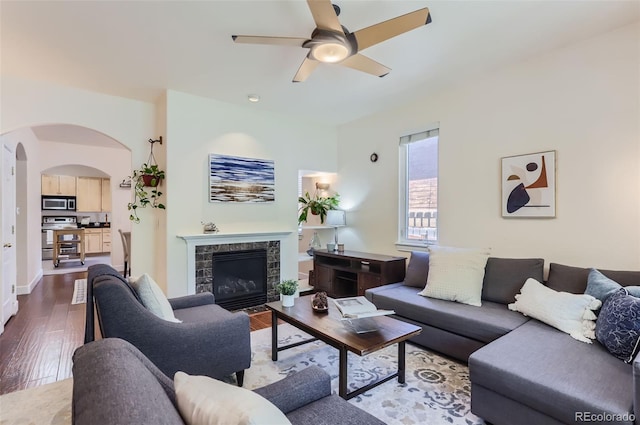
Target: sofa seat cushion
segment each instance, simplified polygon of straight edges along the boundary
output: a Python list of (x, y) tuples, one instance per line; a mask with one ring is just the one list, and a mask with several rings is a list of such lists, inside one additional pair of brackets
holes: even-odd
[(325, 397), (301, 407), (291, 412), (286, 415), (290, 422), (296, 424), (331, 425), (339, 424), (362, 425), (381, 425), (385, 423), (377, 419), (370, 414), (349, 403), (335, 394)]
[(380, 309), (394, 309), (397, 315), (403, 317), (479, 341), (488, 343), (518, 327), (530, 319), (518, 313), (509, 311), (505, 304), (484, 301), (481, 307), (421, 296), (417, 294), (416, 288), (400, 285), (395, 285), (386, 289), (381, 287), (369, 294), (373, 303)]
[(531, 320), (508, 334), (474, 352), (469, 359), (470, 379), (473, 386), (478, 385), (544, 413), (563, 423), (575, 423), (575, 412), (591, 412), (619, 414), (629, 414), (633, 408), (632, 373), (631, 366), (622, 362), (609, 354), (599, 343), (587, 344), (575, 340), (568, 335), (536, 320)]

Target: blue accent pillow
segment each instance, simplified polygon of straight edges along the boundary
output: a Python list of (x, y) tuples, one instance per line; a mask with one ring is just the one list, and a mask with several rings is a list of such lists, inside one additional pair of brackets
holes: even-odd
[[(615, 281), (609, 278), (596, 269), (592, 268), (589, 273), (587, 283), (587, 287), (585, 291), (585, 294), (591, 295), (600, 300), (604, 304), (608, 297), (623, 287)], [(635, 297), (640, 297), (640, 286), (626, 286), (627, 293)]]
[(612, 354), (626, 363), (631, 363), (640, 349), (640, 298), (629, 295), (625, 288), (622, 288), (617, 291), (608, 297), (597, 319), (595, 332), (597, 340)]

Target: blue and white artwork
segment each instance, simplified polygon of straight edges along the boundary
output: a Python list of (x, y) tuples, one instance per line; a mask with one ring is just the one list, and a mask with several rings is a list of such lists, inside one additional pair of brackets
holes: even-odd
[(275, 198), (274, 162), (269, 160), (210, 154), (209, 161), (210, 175), (209, 179), (210, 191), (210, 202), (273, 202)]

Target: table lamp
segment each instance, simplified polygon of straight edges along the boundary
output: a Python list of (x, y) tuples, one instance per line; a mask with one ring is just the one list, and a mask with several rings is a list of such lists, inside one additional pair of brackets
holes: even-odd
[(327, 213), (327, 217), (326, 221), (327, 225), (334, 227), (335, 231), (335, 249), (337, 249), (338, 243), (338, 227), (346, 226), (346, 212), (342, 210), (328, 210)]

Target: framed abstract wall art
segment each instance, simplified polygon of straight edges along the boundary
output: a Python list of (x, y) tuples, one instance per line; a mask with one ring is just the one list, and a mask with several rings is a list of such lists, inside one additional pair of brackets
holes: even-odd
[(275, 186), (274, 161), (214, 154), (209, 154), (209, 202), (252, 202), (256, 203), (271, 202), (275, 201)]
[(556, 214), (556, 150), (501, 158), (501, 187), (502, 217), (553, 218)]

